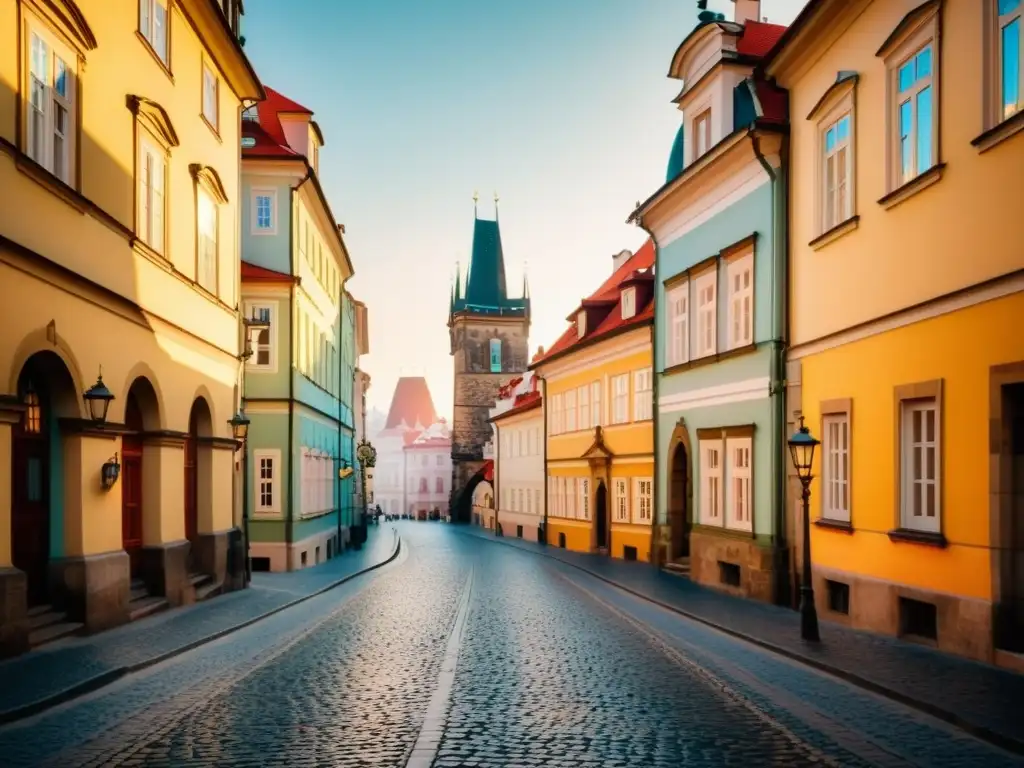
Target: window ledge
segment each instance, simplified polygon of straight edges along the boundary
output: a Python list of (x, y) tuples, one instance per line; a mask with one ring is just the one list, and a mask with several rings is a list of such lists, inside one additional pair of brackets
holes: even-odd
[(136, 235), (132, 241), (132, 246), (134, 250), (158, 266), (169, 272), (173, 272), (174, 268), (171, 262), (165, 256), (154, 249)]
[[(158, 66), (173, 84), (175, 82), (173, 74), (170, 69), (169, 64), (164, 62), (146, 37), (136, 28), (135, 33), (137, 37), (154, 60)], [(170, 42), (168, 39), (168, 50), (170, 46)]]
[(837, 225), (828, 230), (816, 238), (810, 241), (808, 245), (811, 249), (816, 251), (821, 249), (846, 234), (858, 228), (859, 224), (859, 215), (854, 215)]
[(912, 530), (903, 528), (888, 531), (888, 535), (891, 541), (914, 543), (940, 548), (944, 548), (948, 546), (948, 542), (942, 534)]
[(720, 362), (736, 357), (751, 353), (757, 350), (758, 346), (756, 342), (747, 345), (693, 359), (687, 362), (676, 364), (666, 368), (660, 374), (666, 376)]
[(205, 115), (201, 111), (200, 116), (202, 122), (206, 124), (206, 125), (213, 134), (219, 143), (223, 143), (223, 140), (219, 133), (217, 127), (212, 124)]
[(972, 146), (978, 149), (981, 154), (995, 147), (1024, 129), (1024, 110), (1021, 110), (990, 128), (971, 141)]
[(813, 524), (818, 527), (846, 533), (852, 535), (855, 530), (850, 522), (825, 518), (824, 517), (813, 520)]
[(940, 162), (881, 198), (876, 202), (887, 210), (896, 206), (927, 188), (938, 182), (942, 177), (946, 164)]
[(729, 528), (724, 525), (693, 524), (692, 528), (693, 532), (726, 538), (730, 538), (744, 540), (751, 540), (755, 538), (753, 531), (749, 529), (745, 529)]

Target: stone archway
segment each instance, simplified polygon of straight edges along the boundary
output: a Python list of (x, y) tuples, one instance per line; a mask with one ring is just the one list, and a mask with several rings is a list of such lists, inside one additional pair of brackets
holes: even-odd
[(49, 561), (64, 554), (63, 445), (58, 423), (58, 418), (79, 416), (79, 387), (61, 357), (50, 351), (41, 351), (30, 356), (20, 370), (17, 382), (17, 395), (25, 410), (12, 430), (11, 485), (12, 494), (11, 525), (12, 565), (26, 574), (28, 606), (46, 605), (51, 599)]
[(190, 413), (188, 432), (185, 441), (184, 474), (184, 497), (185, 538), (192, 544), (193, 552), (199, 537), (200, 517), (210, 505), (210, 495), (212, 488), (212, 447), (199, 439), (213, 437), (213, 423), (211, 410), (205, 398), (199, 395), (193, 402)]
[(159, 528), (159, 486), (153, 482), (148, 482), (146, 465), (155, 463), (158, 457), (147, 451), (145, 444), (145, 433), (158, 431), (160, 423), (159, 403), (155, 389), (148, 378), (139, 375), (132, 383), (125, 400), (125, 432), (122, 437), (121, 479), (122, 489), (122, 545), (129, 557), (131, 578), (140, 577), (143, 566), (142, 548), (145, 544), (147, 529), (155, 524)]
[(689, 434), (684, 421), (680, 419), (674, 429), (669, 443), (666, 466), (667, 492), (667, 515), (669, 532), (665, 562), (675, 562), (690, 556), (689, 538), (692, 525), (693, 494), (692, 471), (692, 454)]

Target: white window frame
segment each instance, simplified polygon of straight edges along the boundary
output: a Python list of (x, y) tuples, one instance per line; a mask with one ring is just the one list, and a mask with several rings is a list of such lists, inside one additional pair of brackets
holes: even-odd
[(594, 426), (591, 422), (590, 391), (590, 384), (584, 384), (577, 388), (576, 398), (577, 402), (578, 417), (577, 418), (579, 430), (587, 430)]
[(145, 131), (141, 131), (138, 148), (137, 211), (136, 232), (140, 240), (157, 253), (164, 255), (167, 250), (167, 208), (168, 160), (166, 152), (154, 141), (150, 139)]
[(712, 126), (712, 108), (709, 106), (696, 115), (693, 121), (692, 128), (694, 152), (693, 162), (697, 160), (709, 151), (713, 147)]
[[(853, 186), (854, 156), (854, 116), (851, 110), (846, 110), (834, 115), (820, 128), (821, 164), (821, 231), (826, 232), (840, 225), (852, 217), (854, 201), (852, 192)], [(835, 142), (830, 148), (828, 139), (834, 131)], [(839, 137), (845, 120), (846, 124), (846, 136)]]
[(587, 329), (587, 316), (585, 310), (582, 310), (577, 313), (577, 320), (576, 322), (578, 338), (582, 338), (586, 335)]
[(591, 516), (590, 507), (590, 478), (583, 477), (578, 479), (577, 486), (578, 497), (577, 504), (577, 517), (582, 520), (590, 520)]
[(591, 426), (596, 427), (602, 425), (603, 421), (602, 416), (602, 384), (599, 380), (591, 383)]
[[(722, 439), (699, 440), (701, 476), (701, 490), (700, 523), (704, 525), (723, 526), (724, 522), (724, 494), (725, 490), (724, 475), (725, 445)], [(711, 455), (712, 450), (715, 456), (715, 461), (712, 466)]]
[[(942, 431), (941, 404), (938, 398), (925, 398), (902, 400), (900, 404), (900, 525), (902, 529), (937, 534), (941, 533), (942, 521), (941, 487), (942, 469), (941, 435)], [(918, 478), (913, 476), (914, 450), (933, 451), (933, 478)], [(933, 440), (914, 441), (912, 420), (917, 413), (922, 414), (931, 413), (933, 418)], [(916, 515), (914, 510), (915, 486), (921, 486), (921, 499), (926, 498), (928, 486), (933, 487), (935, 515), (930, 518), (925, 514)]]
[(753, 529), (753, 442), (752, 437), (737, 437), (725, 439), (726, 477), (725, 489), (726, 513), (725, 527), (735, 530), (749, 531)]
[(623, 320), (630, 319), (636, 315), (636, 290), (635, 286), (630, 286), (622, 290), (621, 297), (621, 316)]
[[(696, 300), (696, 321), (697, 341), (695, 358), (701, 358), (717, 354), (717, 344), (718, 266), (716, 265), (694, 279)], [(701, 300), (711, 296), (705, 301)]]
[(851, 522), (851, 488), (850, 477), (851, 455), (851, 421), (849, 412), (827, 413), (822, 417), (822, 492), (821, 513), (822, 519), (846, 523)]
[[(216, 70), (211, 64), (204, 61), (202, 68), (202, 117), (215, 132), (219, 132), (219, 78)], [(212, 88), (212, 92), (208, 89)]]
[(647, 477), (633, 477), (632, 481), (633, 491), (633, 524), (650, 525), (652, 520), (653, 478)]
[[(277, 195), (277, 190), (270, 188), (252, 188), (251, 193), (251, 222), (250, 233), (255, 236), (277, 235), (277, 216), (278, 212)], [(259, 215), (259, 201), (262, 197), (269, 201), (269, 226), (260, 228)]]
[(577, 407), (576, 397), (577, 393), (575, 389), (571, 389), (563, 392), (564, 414), (564, 431), (568, 433), (576, 431)]
[[(196, 209), (197, 213), (196, 226), (196, 283), (214, 295), (218, 295), (219, 279), (219, 220), (220, 212), (218, 203), (212, 194), (205, 189), (202, 184), (196, 184)], [(206, 244), (211, 241), (210, 233), (204, 233), (203, 228), (204, 221), (203, 212), (204, 203), (208, 205), (213, 214), (212, 248), (212, 255), (207, 249)]]
[(543, 507), (542, 493), (541, 489), (535, 489), (534, 492), (535, 509), (537, 515), (543, 515), (544, 512)]
[(689, 362), (690, 340), (690, 332), (689, 313), (690, 309), (689, 280), (685, 280), (665, 290), (668, 310), (667, 319), (668, 326), (666, 336), (666, 366), (670, 367)]
[(570, 478), (564, 478), (567, 516), (573, 518), (578, 518), (578, 482), (579, 478), (572, 477)]
[(624, 373), (611, 377), (612, 404), (612, 411), (610, 421), (612, 425), (624, 424), (629, 422), (630, 373)]
[[(77, 118), (78, 96), (78, 55), (61, 41), (59, 37), (31, 13), (26, 13), (24, 63), (25, 80), (23, 109), (25, 125), (25, 154), (61, 181), (72, 187), (76, 186), (78, 122)], [(60, 134), (64, 145), (63, 153), (59, 153), (56, 146), (58, 108), (62, 110), (66, 120), (64, 131)], [(63, 65), (65, 93), (60, 95), (57, 90), (57, 62)], [(45, 50), (34, 51), (33, 46), (36, 38)], [(33, 52), (42, 53), (43, 61), (37, 62)], [(55, 162), (58, 154), (61, 158), (61, 167)], [(45, 71), (38, 71), (40, 63)], [(38, 128), (34, 118), (38, 114)]]
[[(887, 187), (889, 192), (894, 191), (935, 167), (939, 161), (939, 122), (941, 118), (941, 55), (937, 13), (934, 7), (902, 35), (889, 43), (882, 53), (887, 71)], [(926, 88), (931, 90), (931, 109), (930, 154), (928, 165), (923, 169), (919, 169), (918, 156), (918, 132), (917, 95)], [(929, 75), (914, 82), (910, 90), (903, 93), (899, 92), (899, 70), (927, 47), (931, 47), (931, 66)], [(913, 115), (911, 169), (909, 173), (904, 173), (902, 162), (900, 120), (900, 105), (909, 99), (912, 103)]]
[[(281, 514), (281, 451), (276, 449), (254, 449), (253, 454), (253, 472), (254, 516), (272, 516)], [(263, 503), (263, 479), (261, 475), (264, 460), (268, 460), (270, 464), (271, 475), (270, 482), (270, 504)]]
[[(999, 0), (985, 0), (986, 57), (986, 112), (985, 129), (992, 129), (1024, 109), (1024, 1), (1004, 15), (999, 15)], [(1003, 94), (1003, 40), (1002, 29), (1017, 21), (1018, 44), (1018, 83), (1016, 104), (1011, 108), (1007, 107)]]
[(653, 377), (651, 368), (645, 368), (633, 372), (633, 421), (637, 422), (650, 420), (653, 416)]
[[(170, 65), (170, 37), (169, 33), (170, 15), (167, 0), (139, 0), (139, 32), (158, 59), (169, 71)], [(163, 22), (162, 47), (160, 43), (158, 21), (156, 12), (157, 8), (163, 10)]]
[[(754, 252), (751, 250), (730, 260), (726, 267), (728, 292), (727, 317), (728, 349), (736, 349), (754, 344)], [(747, 279), (746, 285), (742, 282)]]
[[(251, 342), (253, 354), (246, 362), (246, 369), (254, 372), (267, 373), (276, 373), (278, 364), (277, 345), (278, 338), (277, 333), (278, 301), (247, 301), (243, 309), (245, 318), (251, 318), (255, 316), (265, 316), (269, 326), (267, 330), (267, 343), (265, 344), (259, 341), (258, 335), (254, 333)], [(260, 350), (265, 348), (268, 353), (268, 362), (264, 364), (258, 363)]]
[(627, 478), (618, 477), (613, 479), (613, 522), (626, 523), (630, 522), (630, 501)]

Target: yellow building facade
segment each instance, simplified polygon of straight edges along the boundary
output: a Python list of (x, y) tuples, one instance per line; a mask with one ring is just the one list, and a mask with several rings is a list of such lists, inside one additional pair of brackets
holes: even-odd
[[(0, 653), (11, 654), (68, 630), (98, 631), (162, 607), (240, 586), (244, 563), (236, 501), (238, 456), (228, 421), (238, 408), (242, 339), (239, 311), (239, 123), (243, 101), (262, 98), (262, 89), (237, 40), (241, 2), (205, 0), (0, 0), (0, 186), (4, 192), (0, 215), (0, 610)], [(93, 420), (84, 393), (100, 377), (113, 396), (105, 420)]]
[(619, 558), (650, 561), (652, 545), (652, 491), (654, 474), (652, 348), (653, 299), (653, 245), (650, 241), (634, 255), (626, 251), (617, 258), (613, 276), (570, 316), (570, 327), (548, 351), (537, 354), (530, 368), (542, 379), (545, 412), (547, 495), (546, 543), (576, 551), (601, 553)]
[(989, 0), (814, 0), (806, 6), (766, 65), (766, 73), (789, 91), (791, 116), (791, 251), (789, 387), (791, 414), (800, 416), (822, 442), (816, 461), (811, 504), (814, 587), (819, 610), (829, 620), (927, 642), (981, 660), (1010, 663), (1024, 648), (1024, 339), (1024, 251), (1011, 227), (1024, 185), (1024, 100), (1020, 91), (1021, 2)]

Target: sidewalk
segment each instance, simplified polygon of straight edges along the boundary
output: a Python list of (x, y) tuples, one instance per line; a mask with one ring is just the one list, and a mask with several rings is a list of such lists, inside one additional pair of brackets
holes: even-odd
[(460, 525), (459, 532), (556, 559), (661, 606), (830, 673), (865, 688), (938, 717), (999, 746), (1024, 755), (1024, 719), (1021, 708), (1024, 697), (1024, 676), (1012, 672), (889, 637), (854, 630), (822, 620), (822, 641), (817, 647), (801, 641), (799, 634), (800, 615), (785, 608), (730, 596), (640, 563), (617, 560), (545, 546), (513, 538), (497, 538), (483, 530)]
[(189, 606), (168, 610), (146, 619), (91, 636), (67, 639), (0, 663), (0, 723), (22, 718), (108, 684), (126, 674), (149, 666), (235, 631), (392, 560), (397, 555), (399, 544), (398, 532), (385, 526), (368, 528), (368, 541), (361, 550), (349, 550), (341, 556), (314, 567), (288, 573), (254, 573), (250, 587)]

